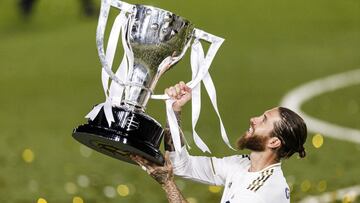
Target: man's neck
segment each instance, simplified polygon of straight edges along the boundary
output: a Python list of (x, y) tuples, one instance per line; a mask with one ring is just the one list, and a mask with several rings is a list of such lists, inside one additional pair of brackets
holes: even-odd
[(250, 156), (251, 164), (250, 169), (249, 167), (249, 172), (256, 172), (260, 171), (269, 166), (273, 164), (279, 163), (279, 161), (274, 153), (266, 151), (264, 152), (251, 152)]

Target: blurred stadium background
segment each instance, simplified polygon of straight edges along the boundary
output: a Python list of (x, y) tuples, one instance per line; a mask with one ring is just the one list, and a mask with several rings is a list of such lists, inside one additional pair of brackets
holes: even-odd
[[(32, 16), (21, 16), (15, 0), (0, 0), (0, 164), (0, 203), (67, 203), (166, 202), (165, 194), (158, 185), (139, 168), (110, 158), (82, 146), (71, 137), (72, 128), (85, 122), (84, 116), (91, 110), (93, 105), (104, 100), (100, 79), (100, 67), (95, 44), (95, 33), (99, 0), (94, 0), (95, 17), (84, 15), (81, 1), (71, 0), (53, 1), (39, 0), (35, 2)], [(217, 88), (219, 108), (232, 143), (247, 129), (250, 117), (279, 104), (284, 95), (292, 89), (304, 83), (330, 75), (360, 68), (360, 0), (314, 0), (295, 1), (277, 0), (272, 1), (260, 0), (247, 1), (239, 0), (195, 0), (128, 0), (128, 2), (152, 5), (172, 11), (191, 20), (196, 26), (226, 39), (211, 67), (211, 74)], [(360, 144), (335, 139), (310, 131), (306, 147), (308, 155), (303, 161), (295, 157), (283, 163), (283, 169), (291, 189), (292, 202), (297, 202), (309, 196), (327, 195), (329, 202), (360, 202), (355, 189), (341, 194), (335, 191), (360, 185)], [(360, 84), (319, 95), (306, 102), (302, 108), (307, 114), (323, 120), (360, 130)], [(202, 112), (197, 130), (212, 150), (214, 156), (225, 156), (233, 154), (221, 140), (216, 116), (207, 97), (204, 92)], [(220, 202), (222, 187), (210, 187), (177, 178), (178, 185), (191, 203)], [(168, 86), (178, 81), (190, 79), (189, 52), (180, 63), (162, 78), (156, 89), (159, 94)], [(163, 124), (165, 120), (164, 102), (152, 100), (148, 105), (147, 113)], [(190, 105), (184, 109), (183, 118), (185, 134), (191, 142)], [(191, 143), (191, 154), (203, 154)]]

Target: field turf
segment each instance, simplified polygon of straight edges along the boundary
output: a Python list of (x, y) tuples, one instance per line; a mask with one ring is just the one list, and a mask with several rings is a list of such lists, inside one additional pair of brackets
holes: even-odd
[[(41, 197), (49, 203), (83, 202), (88, 203), (141, 202), (166, 202), (165, 194), (158, 185), (139, 168), (110, 158), (86, 148), (75, 141), (71, 136), (72, 129), (86, 121), (84, 117), (94, 105), (104, 100), (100, 79), (100, 67), (95, 44), (96, 17), (88, 18), (80, 13), (80, 1), (71, 0), (53, 1), (39, 0), (30, 19), (22, 19), (16, 9), (16, 3), (12, 0), (1, 0), (0, 8), (0, 203), (36, 203)], [(197, 27), (226, 39), (214, 61), (210, 71), (217, 89), (219, 108), (232, 144), (248, 127), (250, 117), (260, 114), (265, 110), (278, 105), (282, 97), (290, 90), (303, 83), (333, 74), (360, 68), (360, 0), (318, 0), (314, 1), (258, 0), (249, 1), (237, 0), (195, 0), (132, 0), (128, 2), (153, 5), (172, 11), (191, 20)], [(342, 188), (360, 184), (360, 145), (325, 137), (322, 147), (316, 148), (311, 144), (314, 132), (310, 132), (306, 146), (308, 156), (303, 161), (295, 157), (283, 162), (283, 170), (292, 189), (292, 203), (309, 195), (317, 195)], [(360, 86), (357, 85), (324, 94), (305, 103), (302, 109), (312, 116), (341, 125), (360, 129)], [(217, 119), (207, 95), (203, 90), (203, 104), (200, 120), (197, 129), (200, 135), (210, 147), (214, 156), (220, 157), (234, 154), (221, 140)], [(177, 179), (178, 185), (191, 203), (220, 202), (222, 188), (216, 188), (188, 181)], [(180, 80), (190, 81), (189, 51), (184, 59), (161, 79), (156, 89), (157, 93)], [(161, 101), (150, 101), (146, 112), (161, 123), (165, 121), (165, 104)], [(183, 111), (184, 130), (192, 147), (191, 154), (203, 155), (191, 142), (191, 108), (189, 104)], [(112, 17), (117, 13), (113, 9)]]

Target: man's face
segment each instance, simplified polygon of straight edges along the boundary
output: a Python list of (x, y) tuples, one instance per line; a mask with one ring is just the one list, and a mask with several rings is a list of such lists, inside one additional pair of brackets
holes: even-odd
[(281, 120), (279, 113), (277, 108), (273, 108), (273, 109), (266, 111), (261, 115), (257, 117), (254, 117), (250, 119), (250, 124), (249, 128), (244, 134), (238, 141), (237, 144), (239, 149), (243, 149), (246, 148), (255, 151), (263, 151), (266, 149), (266, 145), (269, 138), (274, 128), (274, 124), (279, 121)]

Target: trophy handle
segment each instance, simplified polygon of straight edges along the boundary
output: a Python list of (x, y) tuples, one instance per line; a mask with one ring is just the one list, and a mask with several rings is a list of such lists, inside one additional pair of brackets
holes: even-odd
[[(134, 12), (134, 10), (135, 6), (122, 1), (116, 0), (102, 0), (100, 12), (97, 29), (96, 36), (96, 42), (101, 63), (103, 68), (110, 78), (114, 81), (121, 86), (125, 86), (124, 82), (119, 79), (114, 73), (111, 68), (113, 56), (112, 56), (110, 64), (109, 63), (107, 59), (111, 57), (106, 56), (108, 53), (105, 54), (104, 47), (104, 35), (109, 13), (111, 6), (113, 6), (121, 10), (121, 12), (130, 14)], [(116, 43), (108, 43), (108, 46), (111, 46), (111, 45), (115, 46), (118, 44)], [(129, 16), (126, 16), (126, 22), (129, 18)], [(107, 46), (107, 50), (110, 50), (109, 49)], [(116, 46), (115, 48), (112, 49), (116, 49)], [(113, 53), (110, 54), (113, 55)]]
[[(199, 84), (208, 73), (208, 71), (213, 60), (217, 52), (224, 40), (224, 39), (206, 32), (199, 29), (195, 28), (193, 32), (193, 37), (195, 38), (194, 42), (192, 46), (192, 52), (197, 52), (202, 51), (203, 53), (202, 47), (200, 51), (196, 46), (198, 42), (200, 44), (199, 39), (201, 39), (211, 43), (211, 45), (204, 60), (204, 64), (200, 67), (195, 70), (193, 70), (193, 79), (185, 84), (188, 86), (192, 89)], [(153, 99), (162, 100), (166, 100), (171, 98), (168, 95), (164, 94), (160, 94), (158, 95), (152, 95), (151, 98)], [(181, 54), (181, 55), (173, 59), (173, 61), (171, 65), (175, 63), (181, 59), (185, 53), (188, 47), (190, 46), (191, 40), (189, 40), (189, 41), (185, 48)], [(196, 60), (197, 59), (192, 59), (191, 58), (192, 62), (191, 64), (193, 68), (195, 62), (192, 60)]]
[[(114, 123), (114, 117), (112, 111), (112, 107), (111, 94), (109, 98), (109, 91), (108, 82), (110, 77), (114, 81), (120, 86), (125, 86), (123, 78), (119, 79), (113, 72), (111, 68), (113, 60), (120, 31), (123, 30), (122, 34), (124, 37), (124, 26), (126, 26), (131, 15), (134, 12), (135, 6), (118, 0), (102, 0), (100, 12), (96, 34), (96, 42), (99, 56), (102, 67), (102, 84), (105, 96), (106, 96), (106, 101), (94, 107), (85, 117), (93, 121), (103, 107), (109, 127), (113, 121)], [(120, 13), (116, 19), (116, 21), (110, 34), (109, 40), (106, 53), (105, 54), (104, 47), (104, 38), (105, 30), (111, 6), (121, 9)], [(129, 48), (124, 45), (124, 48), (126, 52), (129, 63), (133, 63), (132, 56), (132, 52)]]

